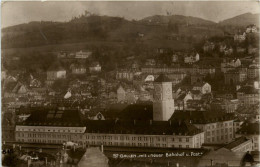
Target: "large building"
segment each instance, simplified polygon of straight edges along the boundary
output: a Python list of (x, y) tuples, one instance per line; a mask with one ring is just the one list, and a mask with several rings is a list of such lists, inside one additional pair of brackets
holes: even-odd
[(255, 104), (259, 103), (259, 89), (255, 89), (254, 87), (250, 86), (244, 86), (240, 88), (237, 92), (237, 98), (240, 102), (240, 105), (247, 106), (255, 105)]
[(200, 130), (186, 121), (175, 121), (131, 120), (88, 120), (84, 121), (81, 114), (75, 110), (60, 110), (56, 109), (52, 110), (51, 109), (47, 110), (43, 109), (44, 110), (38, 110), (32, 113), (30, 117), (24, 122), (16, 126), (15, 133), (16, 141), (26, 143), (37, 143), (60, 144), (69, 141), (75, 142), (82, 146), (93, 145), (116, 146), (125, 146), (148, 147), (161, 147), (194, 148), (200, 148), (204, 141), (204, 132)]
[(170, 120), (185, 120), (189, 121), (198, 128), (205, 132), (205, 143), (213, 143), (218, 144), (229, 143), (234, 138), (233, 121), (233, 115), (222, 112), (212, 111), (183, 111), (177, 110), (179, 111), (175, 111)]
[(16, 142), (33, 143), (46, 143), (61, 144), (67, 141), (78, 142), (86, 130), (86, 126), (82, 122), (80, 114), (77, 110), (70, 110), (48, 109), (39, 109), (34, 111), (28, 119), (20, 124), (16, 125), (15, 132)]
[(172, 96), (172, 84), (169, 78), (168, 78), (164, 75), (161, 74), (155, 81), (154, 84), (154, 89), (155, 89), (154, 93), (153, 112), (153, 119), (157, 121), (168, 121), (171, 117), (174, 112), (174, 100)]
[(239, 84), (247, 79), (247, 72), (243, 70), (239, 69), (233, 69), (235, 70), (230, 70), (224, 73), (225, 80), (225, 84), (228, 85), (235, 85)]

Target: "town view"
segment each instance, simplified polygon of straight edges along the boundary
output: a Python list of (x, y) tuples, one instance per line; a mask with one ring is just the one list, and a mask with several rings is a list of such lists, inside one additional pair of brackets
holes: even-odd
[(202, 1), (149, 1), (140, 2), (134, 1), (96, 2), (92, 1), (72, 2), (14, 2), (2, 2), (1, 51), (1, 86), (2, 166), (13, 167), (155, 167), (223, 167), (260, 166), (259, 149), (259, 124), (260, 120), (259, 97), (260, 90), (259, 71), (259, 3), (252, 1), (216, 1), (212, 2)]

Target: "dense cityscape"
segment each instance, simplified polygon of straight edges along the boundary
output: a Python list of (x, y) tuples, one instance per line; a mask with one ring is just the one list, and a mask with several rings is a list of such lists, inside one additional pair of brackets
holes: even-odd
[[(259, 72), (259, 23), (252, 19), (244, 19), (253, 16), (249, 12), (220, 23), (212, 23), (203, 19), (169, 14), (165, 16), (151, 16), (138, 21), (127, 21), (122, 18), (96, 15), (88, 11), (66, 23), (44, 22), (35, 22), (2, 28), (1, 84), (2, 92), (2, 166), (59, 167), (108, 166), (172, 166), (176, 167), (201, 166), (256, 166), (260, 164), (259, 155), (259, 95), (260, 91)], [(75, 45), (67, 45), (69, 39), (75, 41)], [(238, 25), (234, 24), (239, 17), (242, 18)], [(43, 45), (41, 38), (47, 41)], [(83, 42), (87, 39), (88, 43)]]

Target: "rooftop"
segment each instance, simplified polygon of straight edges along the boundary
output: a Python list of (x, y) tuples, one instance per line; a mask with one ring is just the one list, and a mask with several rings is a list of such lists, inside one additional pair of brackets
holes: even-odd
[(226, 148), (230, 150), (244, 143), (245, 142), (249, 141), (249, 139), (245, 138), (247, 137), (242, 136), (238, 138), (237, 138), (233, 141), (225, 146), (224, 148)]
[(195, 124), (205, 124), (210, 123), (227, 121), (235, 119), (233, 118), (233, 114), (228, 114), (223, 112), (217, 111), (188, 111), (176, 110), (170, 119), (171, 120), (185, 120), (190, 121)]
[(119, 120), (115, 119), (117, 120), (87, 120), (86, 123), (86, 133), (116, 133), (127, 134), (158, 135), (174, 135), (172, 134), (181, 135), (193, 135), (203, 132), (197, 128), (193, 125), (186, 121), (151, 121), (153, 120), (148, 121), (126, 120)]
[(20, 125), (39, 126), (73, 126), (77, 127), (79, 126), (83, 126), (82, 121), (80, 114), (78, 110), (59, 110), (58, 108), (50, 109), (52, 108), (45, 109), (47, 108), (37, 108), (36, 110), (32, 111), (32, 112), (29, 118), (24, 122)]
[(169, 78), (165, 75), (164, 74), (160, 74), (155, 80), (155, 82), (171, 82)]

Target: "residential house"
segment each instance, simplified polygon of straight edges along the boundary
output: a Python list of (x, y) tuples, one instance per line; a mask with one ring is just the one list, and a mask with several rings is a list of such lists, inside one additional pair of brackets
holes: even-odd
[(207, 41), (204, 45), (203, 48), (204, 52), (209, 52), (214, 50), (215, 46), (216, 45), (212, 42)]
[(148, 66), (155, 66), (156, 64), (156, 63), (155, 59), (146, 59), (145, 65)]
[(245, 121), (239, 120), (241, 119), (236, 119), (236, 121), (235, 119), (233, 123), (234, 129), (234, 134), (239, 130), (244, 122)]
[(212, 110), (221, 110), (226, 112), (227, 113), (234, 113), (237, 109), (239, 106), (239, 101), (236, 99), (231, 100), (223, 99), (213, 99), (213, 100), (210, 105)]
[(202, 83), (197, 83), (194, 85), (193, 86), (192, 90), (198, 90), (203, 94), (211, 93), (211, 85), (205, 82), (200, 82)]
[(221, 64), (221, 72), (228, 72), (226, 71), (232, 70), (236, 68), (241, 66), (241, 62), (240, 59), (235, 59), (227, 60), (229, 59), (224, 59), (223, 63), (222, 61)]
[(82, 64), (72, 64), (70, 67), (70, 68), (72, 72), (72, 74), (85, 74), (87, 70), (85, 66)]
[(77, 59), (86, 59), (90, 57), (92, 53), (93, 52), (88, 51), (84, 52), (85, 51), (78, 51), (80, 52), (76, 52), (75, 57)]
[(219, 46), (219, 52), (222, 53), (224, 52), (227, 47), (228, 46), (224, 43), (220, 43)]
[(125, 80), (132, 81), (134, 77), (134, 71), (125, 69), (120, 69), (122, 70), (118, 70), (116, 74), (116, 79), (121, 80)]
[(190, 92), (183, 92), (183, 93), (179, 95), (175, 100), (174, 98), (175, 102), (175, 106), (177, 110), (182, 110), (187, 109), (187, 101), (189, 100), (193, 100), (192, 95)]
[(245, 53), (246, 52), (246, 48), (241, 47), (237, 46), (236, 48), (236, 52), (239, 53)]
[(257, 47), (255, 47), (251, 45), (249, 45), (248, 48), (248, 54), (254, 54), (259, 53), (259, 48)]
[(99, 62), (95, 62), (91, 63), (91, 64), (89, 68), (90, 73), (102, 72), (101, 71), (101, 64), (100, 66)]
[(224, 74), (225, 82), (226, 85), (237, 85), (246, 80), (247, 78), (247, 72), (241, 69), (233, 69), (235, 70), (230, 70), (225, 72)]
[(241, 105), (248, 106), (254, 105), (259, 103), (259, 89), (255, 89), (254, 87), (250, 86), (244, 86), (240, 88), (237, 92), (237, 99), (239, 100)]
[(225, 99), (229, 100), (236, 99), (236, 90), (230, 89), (222, 89), (224, 90), (219, 90), (216, 92), (215, 93), (215, 98)]
[(258, 31), (256, 25), (252, 24), (250, 26), (249, 24), (246, 28), (246, 33), (257, 33)]
[(249, 79), (254, 78), (258, 78), (259, 77), (260, 69), (260, 65), (257, 63), (256, 63), (249, 65), (249, 67), (247, 73), (248, 71), (248, 78), (251, 78)]
[(215, 67), (211, 65), (207, 65), (203, 64), (204, 65), (197, 65), (199, 66), (194, 65), (192, 69), (193, 70), (189, 72), (192, 74), (197, 73), (206, 75), (209, 74), (212, 76), (214, 76), (216, 71), (216, 68)]
[(240, 33), (236, 33), (234, 36), (234, 41), (236, 42), (240, 42), (238, 43), (245, 41), (246, 39), (246, 33), (244, 32), (238, 32)]
[(233, 48), (231, 47), (226, 47), (224, 51), (224, 55), (227, 56), (229, 56), (233, 54)]
[(54, 81), (58, 79), (62, 79), (66, 78), (66, 71), (61, 65), (59, 62), (56, 62), (54, 63), (48, 68), (47, 73), (47, 83), (52, 84), (53, 82)]
[(176, 53), (175, 52), (172, 56), (172, 63), (178, 63), (179, 61), (179, 55)]
[(199, 59), (199, 54), (197, 53), (189, 55), (188, 55), (184, 57), (184, 63), (188, 64), (192, 64), (198, 61), (199, 61), (200, 57)]
[(172, 52), (172, 49), (170, 48), (157, 48), (157, 53), (162, 54), (168, 54)]

